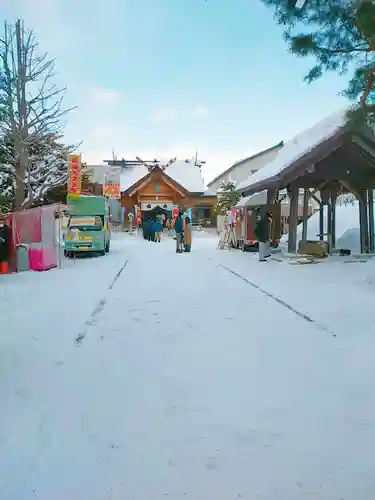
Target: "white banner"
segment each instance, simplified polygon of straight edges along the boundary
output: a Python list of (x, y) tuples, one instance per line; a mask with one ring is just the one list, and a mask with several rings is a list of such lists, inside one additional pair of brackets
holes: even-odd
[(141, 210), (144, 211), (148, 211), (152, 210), (157, 207), (158, 207), (164, 210), (171, 211), (175, 208), (177, 208), (177, 206), (171, 203), (150, 202), (149, 202), (142, 202), (141, 205)]

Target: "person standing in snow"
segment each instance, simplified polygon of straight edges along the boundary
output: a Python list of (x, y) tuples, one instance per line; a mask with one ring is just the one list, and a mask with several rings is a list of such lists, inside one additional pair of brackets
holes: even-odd
[(8, 264), (10, 256), (10, 252), (11, 232), (9, 226), (7, 225), (4, 217), (1, 217), (0, 220), (0, 274), (8, 274), (9, 270), (9, 266)]
[(154, 229), (155, 219), (153, 218), (151, 218), (150, 221), (149, 239), (149, 241), (155, 242), (155, 227)]
[(160, 220), (162, 227), (161, 232), (165, 231), (164, 230), (166, 219), (166, 217), (164, 213), (163, 212), (160, 216)]
[(142, 222), (142, 226), (143, 238), (146, 240), (150, 239), (149, 238), (149, 220), (147, 219), (143, 219)]
[(269, 215), (266, 211), (266, 213), (261, 214), (255, 226), (254, 233), (258, 240), (259, 246), (259, 262), (265, 262), (267, 257), (269, 257), (268, 245), (269, 235)]
[(182, 253), (183, 230), (183, 222), (182, 213), (180, 210), (179, 213), (175, 221), (174, 226), (175, 231), (176, 235), (176, 253)]
[(172, 236), (173, 232), (173, 222), (171, 218), (169, 216), (166, 222), (166, 227), (168, 232), (168, 236)]
[(190, 252), (191, 250), (191, 240), (192, 242), (191, 233), (191, 226), (190, 219), (186, 213), (186, 215), (184, 221), (184, 251), (186, 252)]
[(158, 217), (154, 223), (154, 228), (153, 226), (155, 236), (154, 239), (155, 242), (159, 242), (161, 241), (162, 223), (160, 219)]

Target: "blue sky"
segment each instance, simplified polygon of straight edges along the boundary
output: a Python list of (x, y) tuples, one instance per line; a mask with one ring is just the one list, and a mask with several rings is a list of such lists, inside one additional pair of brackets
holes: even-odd
[(58, 84), (68, 87), (66, 106), (79, 105), (78, 109), (69, 115), (66, 130), (67, 141), (83, 141), (82, 152), (88, 162), (97, 164), (110, 157), (113, 148), (118, 156), (128, 158), (137, 155), (147, 159), (175, 156), (191, 158), (198, 146), (202, 159), (207, 161), (204, 177), (207, 181), (235, 161), (292, 136), (342, 106), (346, 101), (337, 94), (346, 86), (345, 78), (329, 75), (315, 84), (307, 85), (302, 80), (311, 62), (290, 55), (282, 38), (282, 30), (273, 21), (273, 11), (256, 0), (2, 0), (1, 14), (9, 21), (20, 15), (29, 27), (35, 29), (42, 50), (56, 58)]

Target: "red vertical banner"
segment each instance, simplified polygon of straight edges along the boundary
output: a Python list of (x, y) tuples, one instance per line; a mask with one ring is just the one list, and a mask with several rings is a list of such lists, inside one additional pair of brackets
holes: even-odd
[(68, 157), (68, 182), (67, 191), (68, 195), (80, 196), (81, 192), (81, 154), (70, 154)]
[(174, 220), (175, 219), (176, 219), (179, 213), (179, 209), (178, 208), (174, 208), (172, 212)]

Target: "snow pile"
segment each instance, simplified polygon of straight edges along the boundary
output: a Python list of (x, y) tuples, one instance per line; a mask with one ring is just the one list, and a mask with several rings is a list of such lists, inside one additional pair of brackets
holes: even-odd
[[(349, 249), (354, 253), (359, 253), (360, 251), (359, 207), (357, 201), (352, 204), (344, 204), (336, 206), (336, 249)], [(320, 231), (319, 226), (319, 210), (309, 218), (307, 225), (307, 240), (315, 240), (319, 239), (318, 235)], [(287, 248), (288, 235), (283, 235), (280, 241), (280, 248)], [(297, 243), (302, 237), (302, 228), (303, 224), (302, 223), (297, 226)], [(327, 229), (327, 208), (324, 211), (324, 233)]]
[(319, 122), (312, 127), (300, 133), (291, 140), (286, 142), (277, 155), (273, 160), (254, 174), (249, 176), (245, 181), (241, 182), (238, 186), (239, 190), (247, 188), (257, 183), (271, 178), (279, 174), (293, 163), (310, 152), (316, 147), (326, 140), (330, 138), (344, 126), (346, 122), (346, 117), (347, 109), (343, 109)]
[(196, 165), (194, 160), (177, 160), (165, 169), (165, 173), (175, 181), (183, 187), (190, 192), (195, 193), (203, 193), (205, 189), (204, 187), (204, 183), (200, 167)]
[(120, 177), (120, 188), (122, 192), (127, 190), (139, 181), (148, 175), (149, 171), (147, 167), (143, 165), (136, 165), (138, 166), (127, 167), (123, 168)]
[[(190, 192), (195, 193), (203, 193), (205, 189), (201, 169), (197, 166), (195, 164), (194, 160), (177, 160), (165, 168), (165, 172), (170, 178)], [(148, 175), (149, 171), (147, 167), (143, 165), (131, 167), (125, 167), (122, 171), (120, 178), (121, 191), (125, 191), (132, 187), (135, 184)]]

